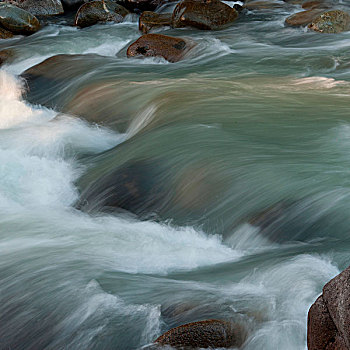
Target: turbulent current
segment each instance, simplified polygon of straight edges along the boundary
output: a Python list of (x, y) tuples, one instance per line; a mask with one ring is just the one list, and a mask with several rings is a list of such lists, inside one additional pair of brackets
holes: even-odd
[[(247, 335), (243, 350), (306, 349), (307, 312), (326, 282), (349, 264), (350, 192), (350, 32), (328, 35), (283, 26), (288, 10), (277, 9), (258, 13), (251, 12), (228, 29), (216, 32), (165, 28), (160, 33), (191, 38), (199, 44), (192, 54), (183, 61), (171, 64), (161, 59), (127, 59), (125, 53), (127, 45), (139, 37), (136, 15), (119, 24), (98, 25), (80, 30), (59, 22), (47, 26), (32, 36), (0, 41), (0, 49), (15, 50), (15, 60), (1, 68), (0, 80), (0, 349), (143, 349), (170, 328), (189, 322), (211, 318), (232, 320), (245, 327)], [(136, 197), (120, 206), (113, 206), (126, 194), (115, 189), (129, 176), (131, 182), (126, 184)], [(57, 54), (64, 54), (39, 75), (29, 68)]]

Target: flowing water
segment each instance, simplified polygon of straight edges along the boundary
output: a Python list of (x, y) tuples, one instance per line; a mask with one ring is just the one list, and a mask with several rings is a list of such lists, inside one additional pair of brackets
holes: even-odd
[[(184, 323), (211, 318), (230, 319), (245, 327), (248, 335), (242, 349), (306, 349), (307, 310), (320, 293), (324, 284), (349, 264), (350, 190), (350, 31), (332, 36), (284, 26), (285, 17), (299, 9), (292, 6), (281, 9), (249, 13), (228, 29), (215, 32), (165, 28), (159, 33), (189, 37), (198, 42), (196, 50), (183, 61), (171, 65), (162, 59), (126, 59), (125, 47), (139, 36), (136, 17), (130, 16), (124, 23), (100, 25), (80, 30), (59, 22), (49, 25), (34, 35), (0, 42), (0, 49), (14, 49), (16, 59), (0, 70), (0, 349), (143, 349), (166, 330)], [(135, 201), (125, 201), (122, 209), (113, 209), (113, 192), (123, 174), (137, 174), (142, 187)], [(61, 56), (40, 75), (26, 75), (28, 82), (19, 77), (25, 70), (56, 54), (80, 54), (76, 56)]]

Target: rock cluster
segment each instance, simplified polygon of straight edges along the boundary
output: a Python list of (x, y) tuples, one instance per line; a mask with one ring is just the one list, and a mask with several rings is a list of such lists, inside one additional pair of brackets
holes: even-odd
[(318, 350), (322, 349), (333, 350), (348, 350), (350, 346), (350, 267), (349, 267), (325, 285), (323, 289), (323, 293), (310, 308), (308, 316), (308, 321), (307, 344), (309, 350)]

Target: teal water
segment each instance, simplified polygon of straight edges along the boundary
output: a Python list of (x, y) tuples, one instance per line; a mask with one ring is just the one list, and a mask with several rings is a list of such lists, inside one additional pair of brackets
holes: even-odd
[[(0, 322), (0, 349), (141, 349), (173, 326), (208, 318), (231, 319), (247, 328), (249, 334), (242, 349), (306, 349), (306, 313), (326, 282), (349, 264), (350, 129), (349, 116), (350, 72), (350, 32), (333, 35), (313, 33), (284, 26), (284, 19), (299, 8), (291, 6), (263, 13), (250, 12), (229, 29), (215, 32), (163, 29), (159, 33), (190, 37), (199, 43), (196, 50), (183, 61), (171, 65), (162, 59), (129, 59), (125, 57), (126, 46), (138, 37), (137, 17), (129, 17), (125, 23), (98, 25), (81, 31), (59, 23), (50, 25), (33, 35), (0, 42), (0, 49), (13, 48), (18, 58), (0, 70)], [(124, 200), (118, 190), (125, 173), (136, 177), (136, 200)], [(56, 54), (66, 54), (45, 65), (40, 74), (35, 75), (35, 65)], [(113, 203), (122, 203), (122, 208), (113, 208)]]

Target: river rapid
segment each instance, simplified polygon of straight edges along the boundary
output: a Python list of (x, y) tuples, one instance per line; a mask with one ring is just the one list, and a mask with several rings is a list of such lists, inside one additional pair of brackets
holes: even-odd
[[(47, 26), (32, 36), (0, 41), (0, 49), (14, 49), (16, 60), (0, 69), (0, 349), (143, 349), (170, 328), (189, 322), (212, 318), (233, 320), (248, 330), (243, 350), (306, 349), (307, 312), (325, 283), (349, 265), (350, 189), (350, 33), (322, 34), (284, 26), (284, 18), (299, 9), (292, 6), (282, 9), (249, 12), (229, 28), (221, 31), (163, 28), (159, 33), (192, 38), (199, 45), (184, 61), (172, 64), (158, 58), (126, 59), (126, 46), (140, 36), (136, 15), (130, 16), (122, 23), (98, 25), (81, 30), (66, 25), (63, 19)], [(103, 201), (112, 191), (103, 192), (104, 176), (129, 166), (127, 173), (140, 173), (143, 189), (136, 203), (126, 204), (123, 210), (113, 210)], [(57, 54), (81, 55), (62, 57), (31, 85), (20, 76), (24, 71)]]

